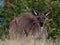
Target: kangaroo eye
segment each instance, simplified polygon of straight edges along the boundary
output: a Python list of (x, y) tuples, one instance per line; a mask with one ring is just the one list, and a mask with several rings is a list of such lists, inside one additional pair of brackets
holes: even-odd
[(40, 18), (37, 18), (38, 21)]
[(44, 17), (43, 19), (45, 19)]

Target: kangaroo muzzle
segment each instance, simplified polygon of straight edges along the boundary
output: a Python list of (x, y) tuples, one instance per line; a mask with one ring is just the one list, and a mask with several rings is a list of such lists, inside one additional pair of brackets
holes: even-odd
[(40, 22), (40, 27), (43, 27), (43, 22)]

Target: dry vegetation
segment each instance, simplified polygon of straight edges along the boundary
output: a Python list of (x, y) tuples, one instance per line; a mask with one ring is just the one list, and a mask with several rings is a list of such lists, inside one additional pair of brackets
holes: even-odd
[(0, 39), (0, 45), (60, 45), (60, 40), (56, 40), (55, 42), (52, 40), (45, 40), (47, 41), (41, 40), (34, 40), (30, 38), (25, 38), (21, 39), (13, 40), (8, 40), (6, 39), (5, 41), (1, 41)]

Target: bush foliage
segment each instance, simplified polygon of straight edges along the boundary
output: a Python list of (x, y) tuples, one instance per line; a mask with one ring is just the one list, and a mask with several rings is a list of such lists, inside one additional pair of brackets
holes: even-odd
[(56, 1), (53, 0), (53, 1), (39, 0), (5, 0), (5, 6), (2, 8), (0, 8), (0, 15), (3, 15), (5, 18), (3, 23), (1, 24), (0, 25), (0, 38), (4, 37), (2, 36), (7, 37), (8, 33), (8, 30), (9, 22), (13, 21), (11, 20), (15, 18), (14, 17), (18, 16), (20, 13), (29, 12), (33, 13), (32, 12), (32, 7), (35, 8), (37, 8), (40, 12), (44, 13), (43, 12), (49, 9), (51, 9), (51, 12), (49, 16), (46, 17), (48, 17), (46, 23), (46, 27), (50, 38), (51, 36), (53, 39), (58, 38), (60, 38), (60, 2)]

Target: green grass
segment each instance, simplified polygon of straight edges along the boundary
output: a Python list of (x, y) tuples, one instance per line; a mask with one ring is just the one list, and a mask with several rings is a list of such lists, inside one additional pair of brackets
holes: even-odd
[[(14, 18), (15, 17), (22, 13), (28, 12), (32, 12), (32, 7), (36, 8), (41, 12), (43, 12), (49, 9), (52, 9), (50, 15), (46, 17), (48, 17), (48, 22), (46, 23), (46, 27), (48, 31), (50, 37), (55, 38), (53, 39), (58, 38), (60, 38), (60, 6), (59, 2), (55, 1), (47, 2), (44, 0), (32, 0), (34, 1), (30, 0), (29, 1), (25, 0), (8, 0), (4, 2), (6, 3), (5, 6), (2, 8), (0, 8), (0, 15), (3, 15), (5, 17), (4, 22), (1, 26), (0, 24), (0, 39), (5, 35), (8, 35), (8, 30), (9, 24)], [(52, 22), (51, 20), (52, 18)], [(6, 37), (8, 36), (4, 36)]]

